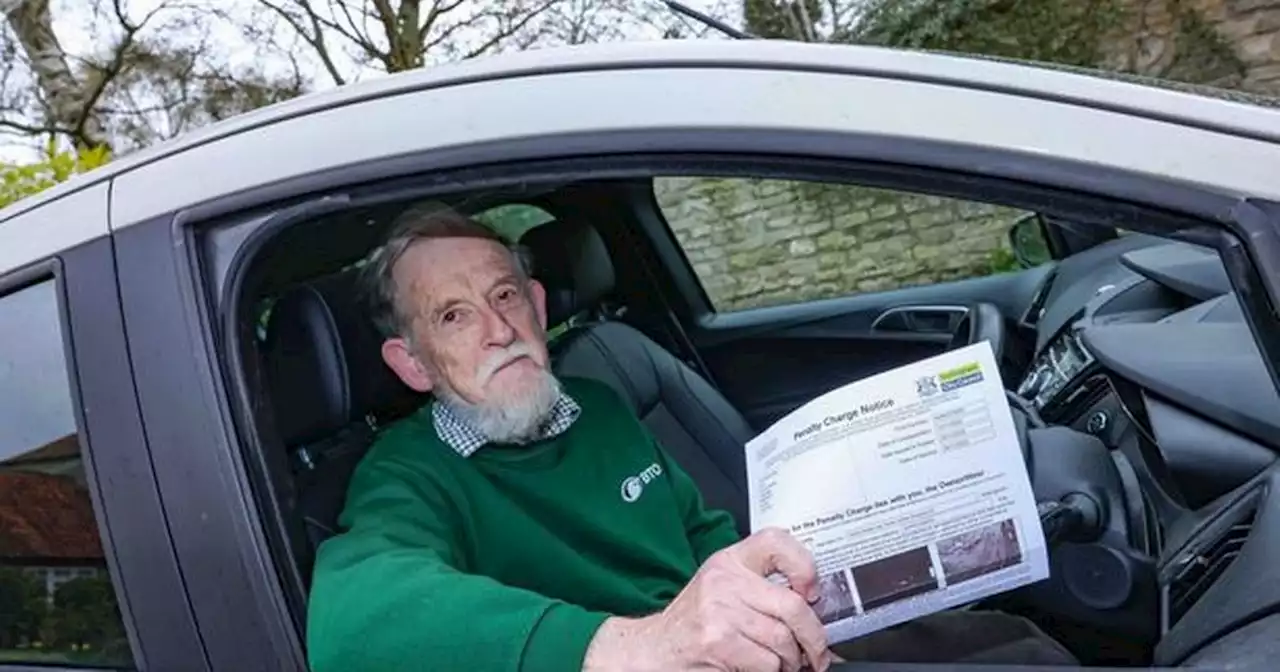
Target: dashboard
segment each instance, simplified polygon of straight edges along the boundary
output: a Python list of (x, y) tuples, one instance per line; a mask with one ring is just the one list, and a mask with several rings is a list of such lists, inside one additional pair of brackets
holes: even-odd
[[(1045, 278), (1018, 323), (1034, 344), (1031, 361), (1010, 386), (1048, 425), (1069, 427), (1097, 438), (1114, 464), (1126, 519), (1111, 527), (1124, 533), (1103, 550), (1071, 548), (1077, 559), (1097, 581), (1121, 572), (1139, 587), (1115, 603), (1089, 603), (1093, 588), (1044, 596), (1063, 604), (1074, 600), (1092, 623), (1155, 641), (1154, 664), (1230, 664), (1259, 655), (1259, 641), (1280, 642), (1280, 552), (1280, 500), (1272, 484), (1280, 484), (1280, 399), (1216, 251), (1131, 233), (1059, 262)], [(1039, 473), (1051, 467), (1034, 466), (1033, 478), (1040, 496)], [(1070, 557), (1060, 570), (1071, 577)]]
[(1079, 330), (1067, 330), (1051, 341), (1043, 350), (1017, 388), (1017, 393), (1022, 397), (1032, 402), (1038, 410), (1042, 410), (1096, 361), (1084, 345)]

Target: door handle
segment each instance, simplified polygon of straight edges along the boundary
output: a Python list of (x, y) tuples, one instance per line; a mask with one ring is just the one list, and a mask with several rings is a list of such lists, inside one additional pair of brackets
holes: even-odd
[(916, 305), (914, 306), (899, 306), (885, 310), (872, 323), (871, 330), (883, 332), (903, 332), (936, 335), (951, 335), (968, 312), (968, 308), (964, 306), (942, 305)]

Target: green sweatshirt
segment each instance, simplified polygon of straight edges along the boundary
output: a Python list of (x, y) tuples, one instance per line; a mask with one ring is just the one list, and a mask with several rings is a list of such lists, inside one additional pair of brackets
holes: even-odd
[(579, 670), (593, 633), (608, 615), (635, 616), (659, 612), (684, 586), (707, 556), (738, 539), (729, 515), (706, 509), (693, 482), (662, 450), (619, 397), (599, 382), (566, 378), (564, 389), (582, 408), (576, 423), (558, 437), (523, 447), (488, 445), (464, 459), (435, 435), (429, 405), (386, 430), (354, 472), (340, 524), (348, 531), (325, 542), (318, 551), (309, 608), (307, 637), (310, 663), (316, 672), (413, 669), (489, 671)]

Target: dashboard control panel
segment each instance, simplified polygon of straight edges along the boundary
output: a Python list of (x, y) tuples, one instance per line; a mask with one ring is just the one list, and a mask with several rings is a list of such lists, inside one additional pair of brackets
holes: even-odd
[(1042, 409), (1093, 363), (1094, 359), (1082, 342), (1078, 331), (1074, 329), (1067, 329), (1050, 342), (1033, 363), (1017, 389), (1018, 395), (1031, 402), (1038, 410)]

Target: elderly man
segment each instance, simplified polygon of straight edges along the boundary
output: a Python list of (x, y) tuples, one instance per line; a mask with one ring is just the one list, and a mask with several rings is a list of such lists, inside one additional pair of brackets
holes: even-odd
[[(728, 514), (707, 509), (693, 483), (606, 385), (585, 379), (558, 379), (549, 371), (544, 289), (528, 276), (522, 258), (487, 228), (449, 211), (419, 207), (406, 211), (367, 268), (375, 321), (384, 334), (383, 359), (406, 385), (436, 399), (383, 433), (354, 473), (340, 523), (348, 530), (319, 549), (308, 617), (309, 656), (314, 670), (615, 670), (644, 669), (823, 670), (833, 660), (812, 604), (819, 598), (812, 556), (786, 533), (770, 529), (739, 540)], [(617, 482), (644, 473), (647, 481), (633, 498), (618, 497)], [(784, 585), (766, 578), (775, 573), (789, 580)]]

